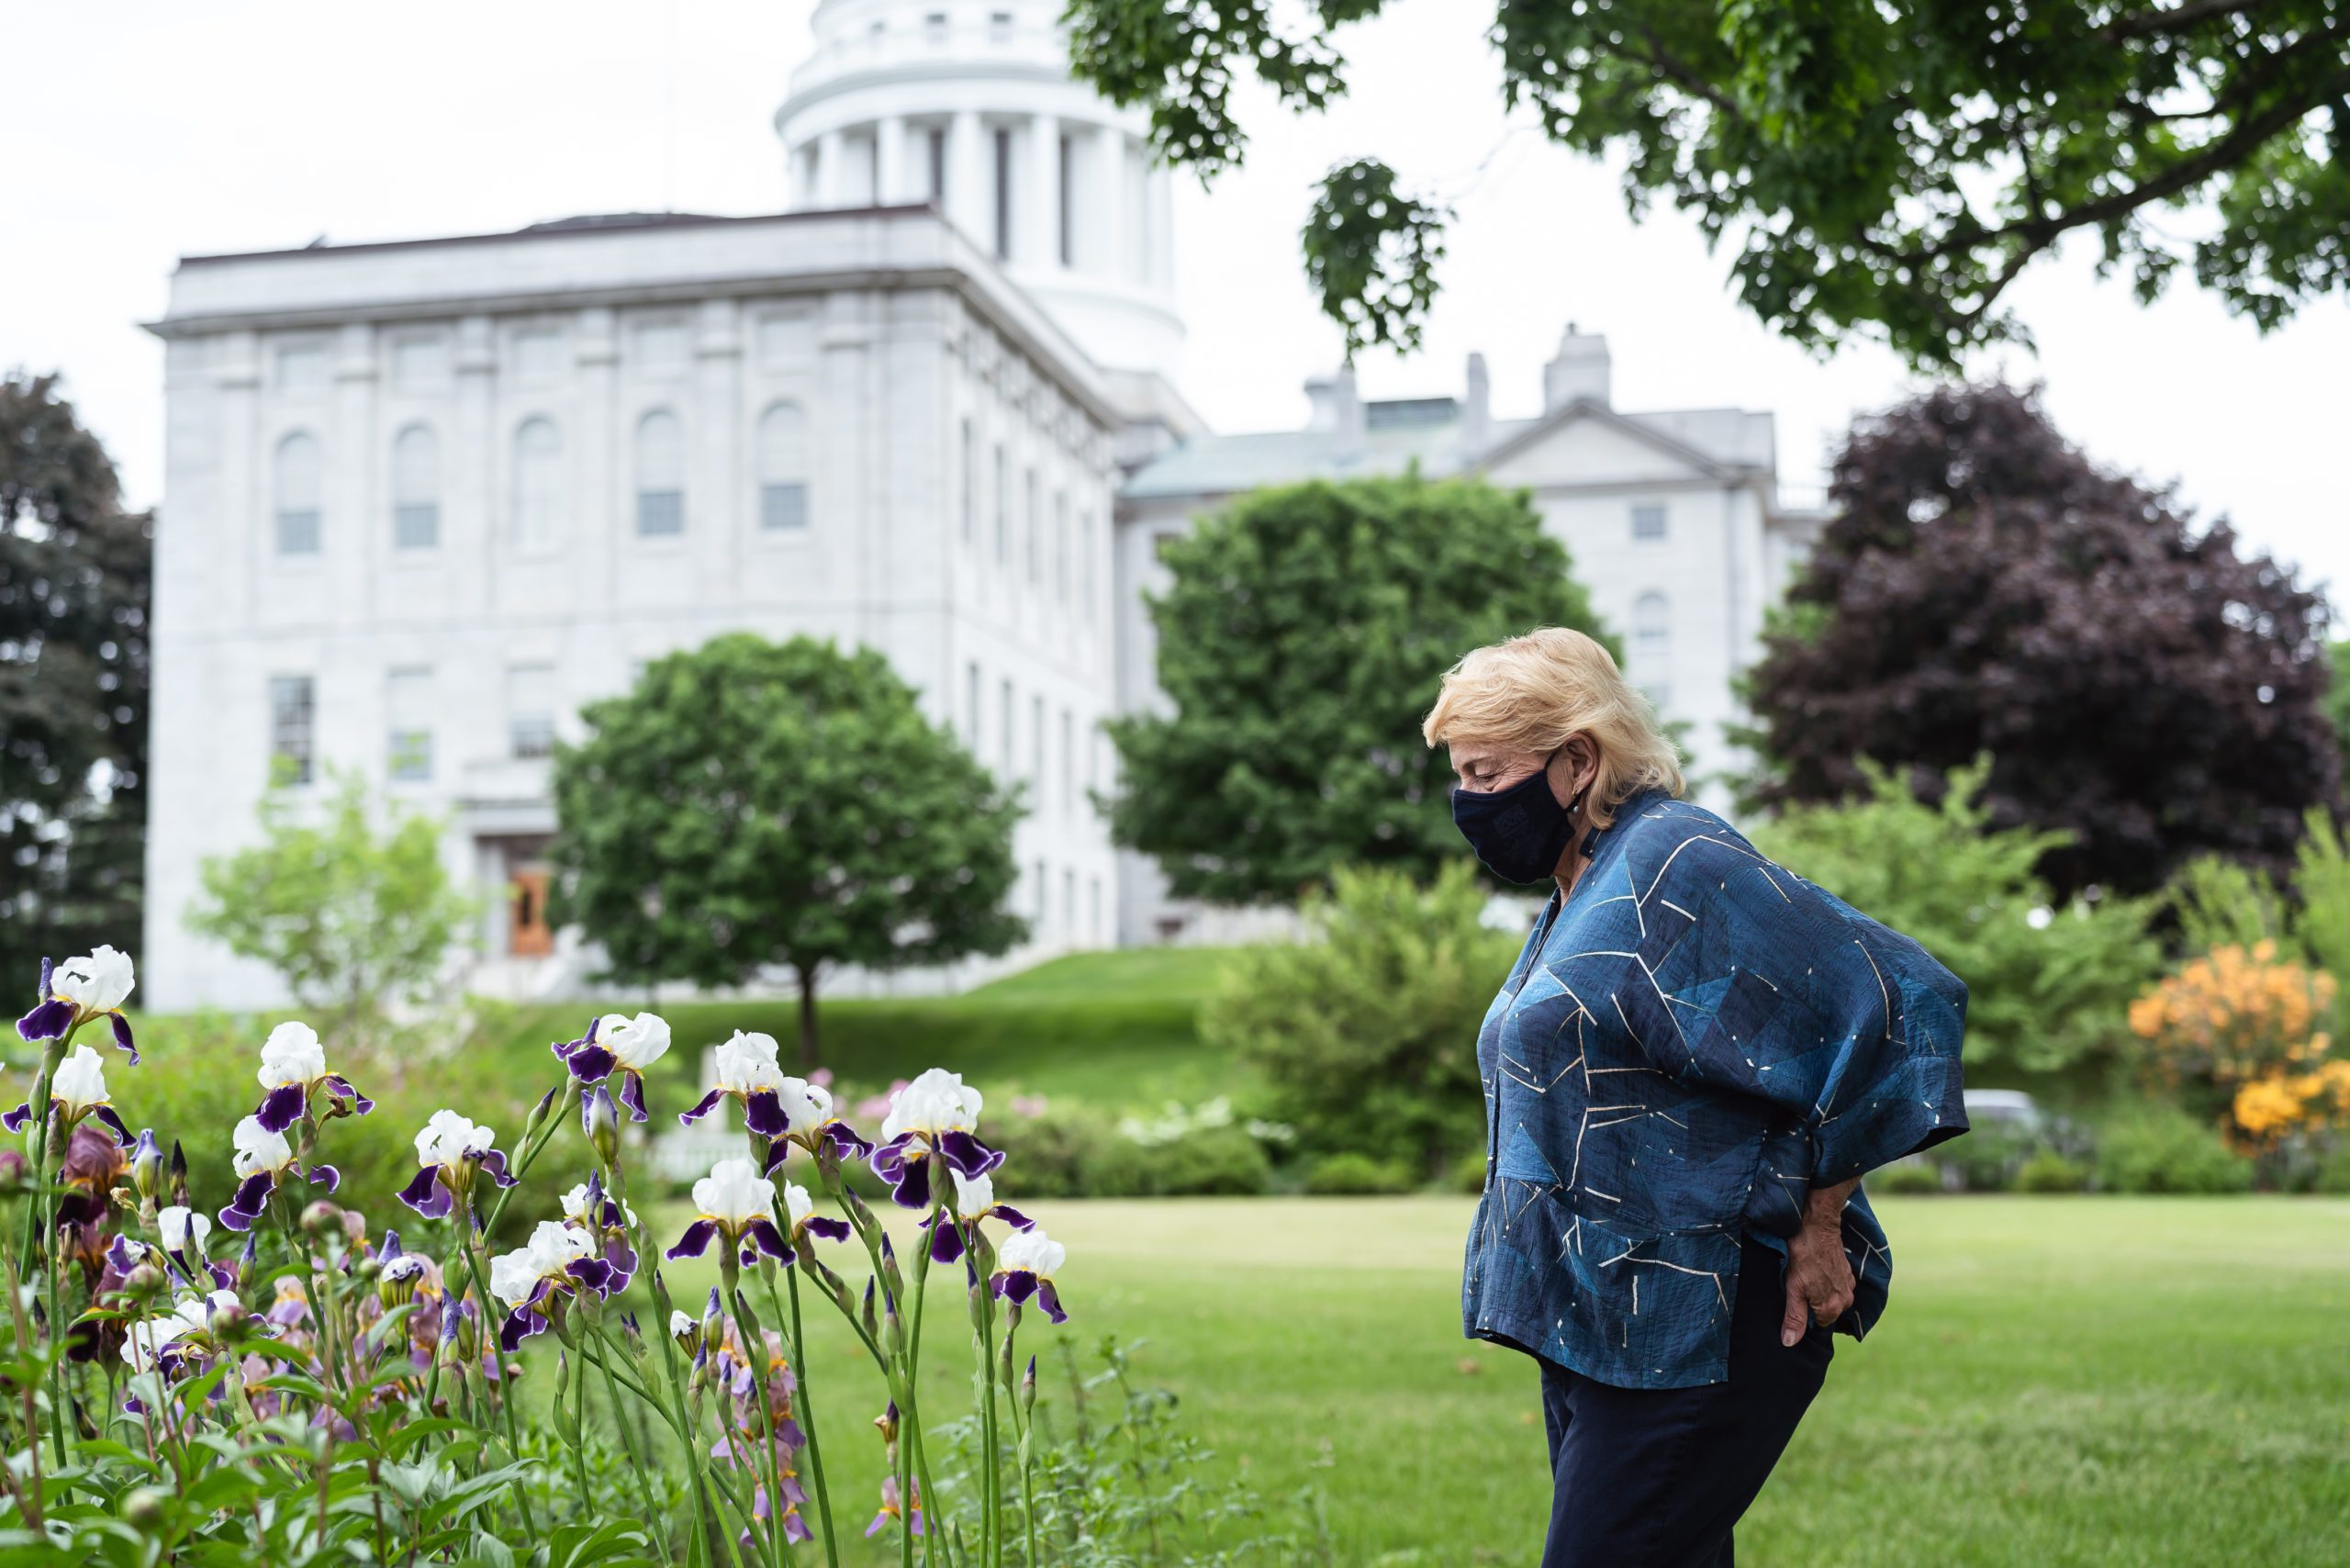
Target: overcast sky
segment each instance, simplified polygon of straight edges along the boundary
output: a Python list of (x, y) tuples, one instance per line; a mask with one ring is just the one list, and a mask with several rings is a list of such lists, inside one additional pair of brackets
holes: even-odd
[[(808, 0), (690, 0), (657, 6), (602, 0), (420, 0), (396, 6), (118, 0), (113, 4), (9, 6), (0, 43), (14, 68), (0, 145), (12, 231), (0, 252), (0, 365), (64, 370), (84, 414), (119, 460), (134, 504), (161, 500), (161, 348), (135, 324), (158, 315), (178, 254), (490, 230), (583, 212), (666, 208), (741, 215), (780, 207), (783, 161), (769, 121), (790, 68), (809, 52)], [(1444, 293), (1419, 355), (1374, 354), (1358, 368), (1368, 397), (1457, 392), (1468, 352), (1488, 355), (1498, 416), (1536, 411), (1541, 364), (1568, 319), (1609, 337), (1619, 408), (1740, 406), (1775, 412), (1783, 477), (1809, 486), (1852, 414), (1887, 405), (1914, 384), (1888, 353), (1863, 346), (1823, 363), (1774, 338), (1737, 307), (1691, 222), (1666, 208), (1632, 223), (1611, 175), (1504, 118), (1484, 28), (1494, 6), (1456, 0), (1392, 0), (1385, 17), (1341, 34), (1355, 91), (1334, 113), (1299, 120), (1258, 101), (1249, 167), (1207, 192), (1178, 186), (1179, 283), (1190, 329), (1182, 387), (1217, 430), (1285, 429), (1304, 420), (1303, 378), (1337, 363), (1338, 337), (1312, 308), (1294, 238), (1311, 181), (1335, 161), (1372, 152), (1458, 202)], [(2227, 513), (2247, 537), (2318, 580), (2349, 585), (2350, 303), (2333, 299), (2266, 340), (2189, 286), (2142, 310), (2122, 281), (2093, 278), (2085, 244), (2027, 273), (2011, 297), (2039, 339), (2037, 354), (2005, 350), (1975, 368), (2043, 381), (2060, 428), (2102, 461), (2178, 488), (2203, 517)]]

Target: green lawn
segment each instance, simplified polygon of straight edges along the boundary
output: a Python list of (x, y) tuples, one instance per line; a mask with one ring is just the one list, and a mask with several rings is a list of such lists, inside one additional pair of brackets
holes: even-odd
[[(2338, 1564), (2350, 1561), (2350, 1203), (2335, 1199), (1990, 1198), (1882, 1200), (1897, 1261), (1890, 1311), (1866, 1346), (1841, 1338), (1828, 1386), (1739, 1537), (1741, 1564), (1887, 1568), (1953, 1564)], [(1147, 1340), (1140, 1370), (1181, 1394), (1186, 1425), (1269, 1499), (1311, 1483), (1326, 1493), (1340, 1564), (1525, 1564), (1537, 1558), (1549, 1491), (1532, 1367), (1523, 1357), (1458, 1338), (1458, 1260), (1471, 1201), (1433, 1199), (1044, 1202), (1038, 1215), (1072, 1254), (1062, 1279), (1075, 1334)], [(815, 1397), (846, 1457), (831, 1462), (854, 1529), (868, 1518), (878, 1448), (862, 1424), (881, 1396), (829, 1322), (815, 1350)], [(967, 1340), (952, 1294), (934, 1318), (925, 1395), (942, 1417), (968, 1404)]]

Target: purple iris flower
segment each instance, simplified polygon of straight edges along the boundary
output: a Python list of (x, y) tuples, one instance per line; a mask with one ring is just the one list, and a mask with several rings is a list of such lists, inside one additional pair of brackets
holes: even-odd
[(524, 1248), (491, 1259), (490, 1292), (510, 1308), (499, 1330), (499, 1347), (510, 1353), (526, 1338), (546, 1330), (569, 1298), (585, 1290), (603, 1298), (625, 1284), (624, 1276), (615, 1284), (616, 1266), (606, 1257), (599, 1256), (595, 1238), (579, 1226), (558, 1221), (542, 1221)]
[(943, 1205), (928, 1222), (930, 1255), (934, 1263), (948, 1264), (964, 1256), (968, 1241), (982, 1219), (997, 1218), (1017, 1232), (1033, 1230), (1035, 1222), (1018, 1209), (995, 1200), (991, 1176), (966, 1177), (959, 1171), (953, 1171), (955, 1196), (950, 1209)]
[(876, 1146), (859, 1135), (836, 1114), (834, 1099), (828, 1088), (802, 1078), (788, 1076), (781, 1079), (777, 1094), (788, 1130), (770, 1148), (761, 1174), (772, 1175), (784, 1162), (792, 1146), (799, 1146), (819, 1159), (869, 1159)]
[(129, 1053), (132, 1066), (140, 1060), (129, 1025), (120, 1011), (136, 983), (131, 958), (108, 946), (100, 945), (92, 954), (69, 958), (60, 965), (43, 959), (38, 1003), (17, 1024), (20, 1037), (29, 1042), (62, 1037), (79, 1025), (100, 1016), (108, 1018), (116, 1044)]
[(1003, 1154), (982, 1144), (974, 1134), (982, 1105), (979, 1092), (964, 1084), (958, 1075), (934, 1068), (923, 1072), (896, 1094), (881, 1129), (883, 1143), (870, 1157), (874, 1172), (891, 1186), (894, 1202), (917, 1211), (931, 1208), (934, 1199), (933, 1155), (954, 1172), (974, 1179), (989, 1174), (1003, 1161)]
[(322, 1090), (331, 1101), (355, 1107), (358, 1115), (371, 1113), (375, 1102), (361, 1094), (347, 1079), (328, 1070), (319, 1038), (308, 1025), (291, 1021), (276, 1025), (263, 1047), (261, 1065), (257, 1075), (266, 1095), (256, 1114), (265, 1128), (281, 1133), (304, 1116), (313, 1094)]
[(999, 1267), (990, 1281), (995, 1296), (1022, 1304), (1034, 1297), (1051, 1321), (1058, 1325), (1067, 1321), (1052, 1276), (1066, 1260), (1066, 1247), (1049, 1239), (1041, 1227), (1032, 1227), (1007, 1238), (999, 1254)]
[[(263, 1127), (258, 1116), (248, 1116), (240, 1121), (234, 1132), (233, 1168), (241, 1182), (229, 1205), (219, 1212), (219, 1221), (229, 1229), (245, 1233), (265, 1211), (267, 1203), (283, 1175), (300, 1172), (293, 1149), (282, 1132)], [(340, 1175), (333, 1166), (321, 1164), (309, 1169), (307, 1179), (331, 1193), (339, 1186)]]
[(718, 1083), (693, 1108), (679, 1114), (680, 1125), (690, 1125), (713, 1111), (722, 1100), (732, 1098), (743, 1106), (745, 1127), (752, 1133), (772, 1140), (784, 1137), (789, 1125), (778, 1093), (785, 1081), (778, 1063), (777, 1040), (768, 1035), (738, 1031), (715, 1052)]
[(480, 1174), (487, 1174), (500, 1188), (516, 1186), (518, 1180), (508, 1173), (504, 1154), (494, 1148), (494, 1132), (451, 1110), (436, 1111), (415, 1139), (420, 1163), (419, 1172), (397, 1196), (405, 1204), (428, 1219), (447, 1217), (460, 1198), (468, 1198)]
[(584, 1084), (598, 1083), (616, 1074), (622, 1080), (618, 1097), (637, 1123), (648, 1120), (643, 1098), (643, 1073), (669, 1051), (672, 1032), (665, 1020), (646, 1011), (631, 1017), (619, 1014), (603, 1015), (592, 1021), (585, 1036), (576, 1041), (555, 1043), (551, 1049), (565, 1061), (572, 1076)]
[[(92, 1048), (83, 1044), (57, 1066), (50, 1079), (50, 1103), (66, 1135), (86, 1117), (105, 1125), (114, 1136), (118, 1144), (129, 1145), (133, 1137), (108, 1100), (101, 1059)], [(20, 1132), (32, 1118), (30, 1101), (0, 1116), (0, 1126), (11, 1132)]]
[(788, 1264), (797, 1256), (772, 1219), (775, 1184), (756, 1172), (749, 1159), (738, 1158), (717, 1161), (709, 1176), (695, 1182), (692, 1193), (699, 1215), (664, 1256), (671, 1260), (701, 1256), (715, 1238), (729, 1249), (727, 1256), (748, 1260), (754, 1249)]

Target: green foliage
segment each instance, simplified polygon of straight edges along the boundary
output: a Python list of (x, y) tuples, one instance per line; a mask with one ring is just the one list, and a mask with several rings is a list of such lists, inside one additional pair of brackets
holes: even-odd
[(2218, 1132), (2172, 1106), (2147, 1104), (2134, 1109), (2100, 1129), (2096, 1158), (2097, 1182), (2103, 1191), (2132, 1193), (2230, 1193), (2249, 1191), (2254, 1177), (2253, 1162), (2229, 1149)]
[(1271, 1163), (1262, 1145), (1243, 1127), (1232, 1126), (1205, 1129), (1147, 1151), (1148, 1181), (1146, 1196), (1251, 1196), (1265, 1193), (1271, 1184)]
[(2344, 1139), (2323, 1157), (2318, 1167), (2312, 1185), (2314, 1191), (2330, 1195), (2350, 1195), (2350, 1139)]
[(2260, 870), (2210, 856), (2187, 864), (2169, 890), (2188, 951), (2205, 952), (2230, 945), (2250, 948), (2262, 940), (2275, 940), (2281, 957), (2332, 974), (2337, 981), (2330, 1028), (2337, 1040), (2350, 1040), (2350, 847), (2330, 812), (2314, 807), (2305, 814), (2288, 880), (2283, 885)]
[(1596, 618), (1528, 497), (1470, 480), (1427, 481), (1416, 475), (1263, 489), (1242, 498), (1165, 551), (1172, 584), (1149, 607), (1158, 632), (1158, 674), (1168, 709), (1121, 716), (1106, 727), (1121, 756), (1124, 792), (1109, 808), (1115, 838), (1158, 859), (1175, 896), (1236, 903), (1292, 900), (1344, 864), (1394, 866), (1423, 877), (1464, 857), (1446, 809), (1449, 778), (1444, 756), (1426, 746), (1419, 725), (1444, 672), (1470, 648), (1550, 623), (1598, 633)]
[(2127, 1003), (2159, 969), (2159, 952), (2146, 932), (2152, 905), (2143, 899), (2058, 900), (2033, 872), (2037, 860), (2062, 835), (2020, 828), (1998, 831), (1977, 801), (1989, 771), (1988, 758), (1951, 773), (1938, 805), (1920, 801), (1907, 780), (1865, 764), (1870, 796), (1851, 805), (1793, 807), (1752, 834), (1764, 853), (1869, 915), (1917, 940), (1969, 986), (1966, 1053), (1970, 1067), (1997, 1063), (2037, 1071), (2063, 1068), (2119, 1037)]
[(2014, 1182), (2015, 1190), (2030, 1193), (2076, 1193), (2085, 1190), (2090, 1174), (2086, 1166), (2052, 1149), (2042, 1149), (2030, 1157), (2018, 1168)]
[(985, 1136), (1010, 1156), (996, 1182), (1007, 1198), (1235, 1196), (1259, 1195), (1270, 1188), (1273, 1166), (1262, 1144), (1245, 1126), (1228, 1120), (1189, 1129), (1177, 1137), (1149, 1141), (1139, 1139), (1102, 1113), (1074, 1105), (1055, 1107), (1042, 1115), (990, 1125)]
[(141, 890), (149, 690), (151, 515), (124, 511), (113, 462), (60, 391), (58, 376), (0, 373), (0, 974), (13, 986), (47, 958), (84, 952), (136, 928)]
[(1946, 1190), (1939, 1165), (1925, 1159), (1904, 1159), (1869, 1172), (1864, 1184), (1872, 1194), (1919, 1194), (1939, 1193)]
[(2344, 775), (2350, 777), (2350, 642), (2337, 640), (2329, 642), (2323, 646), (2328, 674), (2324, 702), (2326, 712), (2341, 751)]
[(1306, 1176), (1305, 1191), (1312, 1195), (1393, 1195), (1411, 1192), (1420, 1184), (1413, 1169), (1399, 1161), (1348, 1149), (1315, 1159)]
[(1778, 617), (1745, 681), (1763, 769), (1752, 795), (1762, 805), (1837, 801), (1866, 790), (1861, 758), (1931, 775), (1991, 752), (1996, 760), (1983, 797), (1994, 823), (2065, 832), (2037, 868), (2058, 892), (2154, 892), (2186, 858), (2209, 851), (2280, 869), (2289, 862), (2303, 812), (2341, 803), (2341, 756), (2321, 708), (2327, 601), (2271, 558), (2245, 550), (2223, 521), (2201, 527), (2168, 494), (2099, 466), (2054, 430), (2035, 389), (1987, 385), (1939, 387), (1857, 423), (1833, 466), (1832, 517), (1786, 591), (1790, 603), (1814, 611)]
[(303, 1006), (327, 1012), (319, 1031), (330, 1038), (353, 1036), (373, 1027), (386, 1002), (414, 1001), (428, 993), (473, 905), (453, 884), (440, 858), (441, 823), (386, 803), (386, 827), (379, 834), (367, 786), (351, 774), (315, 809), (277, 789), (259, 802), (260, 844), (205, 860), (199, 871), (205, 897), (186, 916), (190, 928), (274, 969)]
[[(2350, 182), (2343, 176), (2344, 24), (2329, 0), (2271, 0), (2270, 4), (2043, 7), (1996, 28), (1973, 8), (1630, 0), (1602, 6), (1497, 0), (1490, 37), (1500, 57), (1504, 104), (1532, 108), (1551, 140), (1618, 167), (1632, 212), (1661, 197), (1694, 218), (1709, 243), (1732, 242), (1732, 286), (1754, 315), (1793, 340), (1825, 352), (1860, 335), (1883, 339), (1920, 368), (1953, 367), (1971, 347), (2029, 336), (1999, 300), (2016, 277), (2070, 233), (2097, 237), (2100, 271), (2127, 268), (2139, 298), (2153, 299), (2181, 267), (2266, 331), (2350, 279), (2340, 234), (2350, 222)], [(1074, 70), (1117, 103), (1147, 106), (1160, 155), (1208, 177), (1242, 161), (1246, 139), (1230, 104), (1237, 83), (1252, 73), (1292, 112), (1321, 111), (1347, 87), (1330, 28), (1380, 12), (1384, 0), (1321, 0), (1293, 36), (1266, 6), (1169, 6), (1157, 0), (1072, 0), (1069, 9)], [(1398, 202), (1348, 237), (1371, 252), (1412, 223)], [(1390, 304), (1395, 335), (1410, 342), (1428, 299), (1419, 293)], [(2184, 207), (2210, 218), (2182, 237), (2172, 215)], [(1381, 274), (1367, 262), (1353, 269), (1368, 293)], [(1352, 333), (1344, 297), (1326, 308)]]
[(1509, 966), (1516, 938), (1479, 924), (1487, 895), (1469, 867), (1456, 862), (1426, 889), (1397, 869), (1341, 869), (1329, 894), (1310, 898), (1303, 912), (1315, 939), (1243, 950), (1228, 969), (1225, 986), (1202, 1011), (1202, 1038), (1260, 1072), (1269, 1084), (1272, 1114), (1295, 1126), (1303, 1148), (1323, 1155), (1350, 1150), (1404, 1161), (1431, 1177), (1481, 1139), (1483, 1095), (1474, 1048), (1483, 1014)]
[(825, 969), (846, 964), (880, 971), (1007, 951), (1027, 929), (1003, 904), (1017, 875), (1011, 842), (1018, 803), (946, 730), (923, 717), (912, 689), (870, 648), (845, 655), (806, 636), (780, 644), (737, 633), (653, 662), (632, 691), (587, 707), (588, 740), (557, 750), (552, 784), (561, 827), (551, 854), (561, 874), (550, 912), (600, 945), (612, 980), (633, 986), (675, 980), (711, 988), (742, 985), (770, 966), (789, 966), (800, 981), (802, 1059), (814, 1064), (814, 992)]
[(1472, 1194), (1482, 1194), (1485, 1189), (1488, 1160), (1483, 1150), (1471, 1149), (1456, 1157), (1449, 1173), (1447, 1184), (1455, 1192)]
[(1366, 159), (1335, 168), (1323, 179), (1301, 234), (1307, 275), (1326, 314), (1341, 325), (1349, 361), (1364, 348), (1379, 344), (1411, 353), (1419, 347), (1426, 314), (1437, 290), (1435, 271), (1444, 253), (1443, 227), (1451, 216), (1449, 209), (1399, 194), (1392, 168)]

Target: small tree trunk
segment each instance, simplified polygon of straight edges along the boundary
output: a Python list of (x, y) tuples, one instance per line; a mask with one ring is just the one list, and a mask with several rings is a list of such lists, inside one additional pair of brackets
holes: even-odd
[(798, 965), (800, 987), (800, 1060), (803, 1068), (811, 1070), (819, 1066), (816, 994), (818, 966), (811, 964)]

